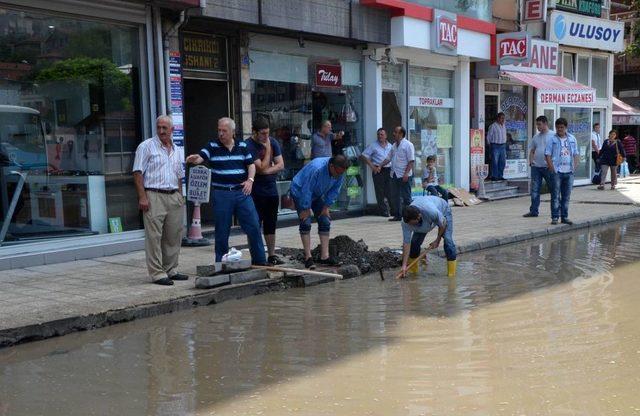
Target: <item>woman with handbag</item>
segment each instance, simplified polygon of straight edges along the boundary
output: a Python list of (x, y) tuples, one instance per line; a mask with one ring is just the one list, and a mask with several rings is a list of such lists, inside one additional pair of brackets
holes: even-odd
[(621, 165), (624, 161), (626, 156), (624, 148), (620, 140), (618, 139), (616, 130), (611, 130), (607, 140), (605, 140), (599, 154), (599, 162), (601, 165), (601, 177), (600, 184), (598, 187), (599, 190), (603, 190), (607, 175), (607, 171), (611, 170), (611, 189), (614, 190), (617, 182), (617, 167)]

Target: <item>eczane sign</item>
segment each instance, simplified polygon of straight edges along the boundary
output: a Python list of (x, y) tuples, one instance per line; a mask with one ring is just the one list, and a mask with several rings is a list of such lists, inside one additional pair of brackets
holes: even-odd
[(515, 72), (524, 72), (546, 74), (554, 75), (558, 73), (559, 59), (559, 47), (557, 43), (536, 39), (531, 39), (531, 49), (530, 58), (526, 61), (518, 63), (505, 65), (500, 65), (500, 70)]

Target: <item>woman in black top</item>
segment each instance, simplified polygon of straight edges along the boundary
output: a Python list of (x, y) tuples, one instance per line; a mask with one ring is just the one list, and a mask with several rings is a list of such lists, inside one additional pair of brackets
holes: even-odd
[(623, 160), (626, 157), (623, 145), (617, 137), (617, 130), (611, 130), (607, 140), (605, 140), (599, 154), (599, 161), (601, 165), (601, 180), (598, 189), (603, 191), (608, 170), (611, 170), (611, 189), (614, 190), (617, 182), (617, 165), (618, 167), (617, 158), (618, 154), (622, 156)]

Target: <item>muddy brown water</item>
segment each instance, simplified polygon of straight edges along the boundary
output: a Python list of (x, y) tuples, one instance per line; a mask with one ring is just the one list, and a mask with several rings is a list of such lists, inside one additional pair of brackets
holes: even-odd
[(454, 415), (542, 415), (640, 415), (640, 222), (580, 232), (540, 242), (515, 245), (461, 256), (457, 279), (443, 277), (444, 261), (436, 258), (419, 277), (399, 282), (374, 276), (310, 288), (274, 293), (0, 350), (0, 415)]

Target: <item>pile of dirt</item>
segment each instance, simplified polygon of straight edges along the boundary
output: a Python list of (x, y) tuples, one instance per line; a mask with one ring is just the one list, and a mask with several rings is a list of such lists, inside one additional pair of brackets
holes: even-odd
[[(366, 243), (362, 240), (355, 241), (348, 236), (344, 235), (340, 235), (329, 240), (329, 249), (330, 255), (336, 258), (343, 264), (351, 264), (356, 265), (363, 274), (378, 270), (399, 267), (401, 263), (401, 255), (386, 247), (376, 251), (369, 251)], [(304, 255), (302, 249), (282, 248), (281, 255), (288, 256), (291, 260), (303, 263), (304, 259)], [(320, 259), (320, 245), (312, 250), (312, 256), (316, 262)]]

